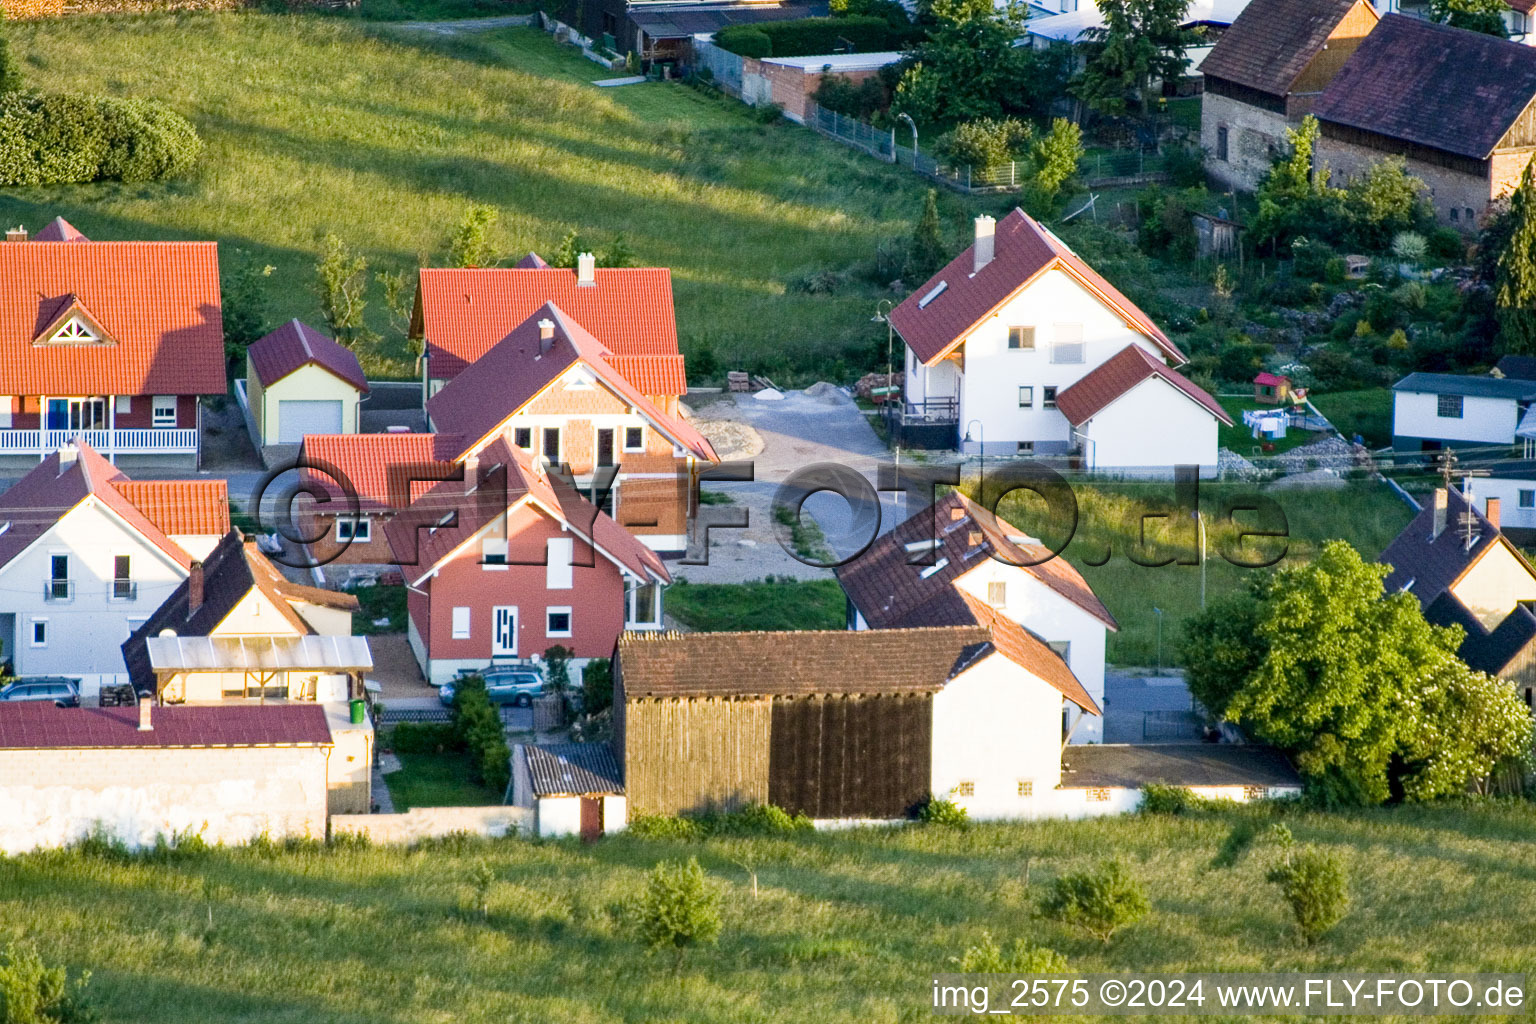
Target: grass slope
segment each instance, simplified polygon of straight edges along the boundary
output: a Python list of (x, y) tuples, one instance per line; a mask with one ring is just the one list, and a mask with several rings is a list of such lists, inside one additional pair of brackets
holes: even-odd
[(699, 631), (749, 630), (754, 631), (844, 629), (846, 602), (841, 587), (835, 580), (734, 584), (695, 584), (675, 585), (664, 591), (665, 613), (691, 629)]
[[(1351, 873), (1351, 913), (1315, 948), (1300, 945), (1266, 873), (1275, 853), (1262, 839), (1226, 869), (1211, 865), (1233, 830), (1236, 812), (1191, 818), (1129, 818), (979, 827), (963, 832), (918, 828), (685, 844), (618, 838), (591, 845), (513, 841), (452, 843), (414, 850), (219, 851), (180, 863), (147, 866), (65, 852), (0, 860), (0, 940), (27, 933), (49, 958), (94, 971), (91, 986), (109, 1021), (155, 1021), (159, 1024), (447, 1024), (678, 1022), (862, 1024), (926, 1020), (927, 978), (987, 932), (1006, 945), (1021, 936), (1061, 951), (1075, 971), (1526, 971), (1536, 964), (1536, 870), (1529, 865), (1536, 809), (1527, 804), (1287, 816), (1297, 838), (1339, 852)], [(724, 893), (724, 932), (718, 947), (691, 953), (677, 979), (669, 958), (644, 956), (614, 913), (657, 861), (694, 854)], [(1107, 946), (1032, 915), (1053, 877), (1118, 854), (1146, 887), (1153, 912)], [(482, 859), (499, 875), (486, 920), (473, 908), (469, 874)], [(761, 895), (752, 901), (745, 873), (733, 860), (757, 864)]]
[[(680, 333), (687, 354), (709, 343), (725, 368), (747, 368), (790, 381), (829, 371), (840, 356), (855, 371), (884, 347), (885, 333), (869, 321), (878, 293), (859, 284), (827, 297), (786, 292), (786, 282), (805, 269), (838, 269), (872, 255), (879, 239), (907, 232), (921, 205), (922, 181), (787, 123), (760, 125), (742, 108), (669, 82), (599, 90), (588, 85), (604, 71), (532, 28), (439, 38), (346, 18), (245, 13), (62, 18), (7, 26), (13, 53), (36, 87), (155, 97), (194, 120), (208, 145), (198, 167), (187, 180), (157, 184), (106, 184), (13, 190), (0, 194), (0, 220), (36, 228), (60, 213), (95, 239), (217, 238), (226, 265), (245, 255), (277, 269), (268, 281), (275, 319), (320, 316), (310, 288), (320, 240), (332, 231), (366, 254), (375, 270), (415, 269), (420, 257), (441, 260), (449, 234), (471, 202), (492, 204), (502, 217), (493, 240), (514, 260), (532, 248), (550, 257), (567, 231), (577, 229), (600, 253), (622, 232), (640, 264), (672, 267)], [(364, 359), (371, 373), (411, 374), (402, 328), (391, 325), (376, 287), (368, 318), (385, 341)], [(945, 213), (964, 220), (965, 202), (945, 194)]]

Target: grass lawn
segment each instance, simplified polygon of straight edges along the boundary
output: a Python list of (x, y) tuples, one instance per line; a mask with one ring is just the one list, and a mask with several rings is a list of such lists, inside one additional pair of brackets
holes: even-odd
[[(407, 612), (406, 591), (404, 586), (375, 585), (371, 587), (361, 587), (351, 592), (358, 598), (361, 608), (354, 616), (354, 632), (358, 635), (371, 635), (387, 633), (404, 633), (407, 627)], [(388, 625), (380, 626), (374, 624), (374, 619), (390, 619)]]
[[(1005, 947), (1019, 937), (1060, 951), (1076, 972), (1299, 971), (1435, 972), (1528, 971), (1536, 959), (1536, 886), (1528, 855), (1536, 835), (1536, 806), (1514, 803), (1334, 814), (1285, 813), (1296, 839), (1338, 852), (1349, 872), (1350, 913), (1314, 947), (1299, 942), (1274, 886), (1264, 879), (1278, 852), (1262, 837), (1226, 868), (1213, 865), (1241, 817), (1238, 811), (1179, 818), (1126, 818), (949, 829), (929, 827), (683, 843), (616, 837), (598, 843), (448, 840), (416, 849), (225, 849), (161, 865), (72, 852), (0, 858), (0, 919), (5, 937), (27, 934), (49, 960), (93, 971), (90, 989), (108, 1021), (154, 1021), (158, 1024), (507, 1024), (661, 1022), (696, 1024), (860, 1024), (926, 1021), (929, 977), (988, 934)], [(723, 930), (718, 945), (690, 952), (674, 978), (670, 956), (646, 956), (619, 911), (657, 862), (696, 856), (722, 897)], [(1145, 888), (1152, 911), (1108, 944), (1034, 915), (1034, 908), (1056, 877), (1117, 855)], [(486, 918), (475, 908), (471, 876), (482, 861), (496, 874)], [(735, 861), (756, 865), (760, 895), (754, 901), (746, 872)]]
[(1364, 437), (1366, 445), (1375, 448), (1392, 444), (1392, 420), (1393, 394), (1388, 388), (1374, 388), (1364, 390), (1313, 395), (1312, 402), (1347, 439), (1357, 433)]
[[(750, 369), (789, 385), (832, 374), (848, 377), (884, 358), (885, 331), (869, 320), (883, 292), (854, 281), (830, 296), (787, 291), (789, 283), (807, 270), (842, 270), (873, 255), (878, 241), (909, 233), (927, 186), (922, 180), (787, 123), (760, 125), (744, 107), (669, 82), (600, 90), (588, 84), (606, 72), (533, 28), (446, 37), (402, 31), (355, 17), (235, 12), (67, 18), (7, 25), (12, 53), (36, 87), (160, 98), (195, 122), (207, 145), (199, 164), (185, 181), (10, 189), (0, 196), (0, 219), (36, 229), (59, 214), (96, 239), (217, 239), (226, 269), (247, 260), (276, 268), (266, 281), (273, 323), (296, 316), (320, 323), (311, 282), (322, 237), (333, 231), (370, 259), (370, 271), (413, 270), (421, 259), (441, 262), (451, 232), (470, 203), (492, 204), (501, 214), (493, 239), (512, 260), (534, 248), (549, 257), (573, 228), (601, 254), (622, 233), (638, 264), (672, 267), (680, 338), (690, 356), (709, 346), (724, 369)], [(376, 288), (366, 315), (383, 340), (361, 353), (371, 375), (411, 376), (414, 363)], [(974, 211), (998, 212), (999, 199), (970, 201), (941, 190), (940, 203), (957, 244)]]
[(470, 756), (463, 752), (448, 751), (440, 753), (398, 753), (403, 770), (384, 775), (396, 811), (404, 811), (414, 807), (453, 806), (481, 806), (502, 803), (502, 794), (470, 781)]
[(1252, 435), (1252, 428), (1245, 426), (1241, 414), (1248, 409), (1268, 408), (1250, 397), (1218, 397), (1218, 402), (1234, 421), (1232, 426), (1218, 425), (1218, 444), (1229, 449), (1246, 458), (1270, 456), (1291, 450), (1320, 439), (1323, 435), (1318, 432), (1290, 429), (1285, 437), (1272, 442), (1274, 446), (1272, 451), (1254, 453), (1262, 443)]
[[(1080, 522), (1062, 554), (1080, 570), (1119, 623), (1121, 630), (1108, 636), (1107, 657), (1112, 664), (1153, 666), (1158, 658), (1158, 615), (1153, 609), (1162, 609), (1162, 663), (1176, 663), (1182, 620), (1200, 610), (1201, 570), (1197, 562), (1198, 538), (1189, 518), (1146, 520), (1147, 545), (1136, 544), (1143, 516), (1172, 501), (1172, 483), (1102, 482), (1074, 485)], [(1284, 555), (1285, 562), (1306, 561), (1329, 539), (1347, 539), (1368, 559), (1374, 559), (1413, 517), (1408, 507), (1382, 484), (1357, 482), (1340, 489), (1272, 490), (1261, 492), (1277, 503), (1286, 523), (1262, 520), (1254, 513), (1237, 513), (1237, 522), (1251, 529), (1286, 528), (1289, 540), (1250, 540), (1241, 548), (1243, 561), (1256, 562)], [(1218, 552), (1235, 541), (1236, 528), (1220, 516), (1223, 501), (1257, 493), (1251, 484), (1201, 483), (1200, 504), (1207, 526), (1206, 601), (1241, 591), (1256, 570), (1233, 565)], [(1000, 502), (1000, 514), (1055, 547), (1065, 538), (1064, 528), (1044, 520), (1043, 501), (1017, 491)], [(1133, 555), (1146, 563), (1173, 558), (1175, 563), (1154, 567), (1133, 562)]]
[(670, 586), (665, 592), (665, 613), (696, 631), (842, 629), (845, 625), (845, 597), (836, 580), (809, 581), (735, 584), (687, 584)]

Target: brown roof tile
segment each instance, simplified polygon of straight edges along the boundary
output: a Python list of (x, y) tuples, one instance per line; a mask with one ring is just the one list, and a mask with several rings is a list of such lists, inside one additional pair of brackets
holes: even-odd
[(140, 731), (138, 708), (59, 708), (44, 702), (0, 702), (0, 749), (96, 749), (170, 747), (329, 746), (332, 741), (324, 709), (315, 705), (239, 706), (155, 706), (151, 712), (152, 729)]
[(294, 318), (250, 345), (248, 352), (252, 366), (263, 384), (269, 386), (306, 365), (316, 365), (365, 393), (370, 390), (356, 354), (314, 328)]
[(1144, 381), (1153, 377), (1161, 378), (1208, 411), (1223, 423), (1231, 425), (1233, 420), (1216, 400), (1177, 371), (1162, 363), (1138, 345), (1132, 343), (1057, 395), (1058, 410), (1075, 426), (1079, 426)]
[(1490, 157), (1501, 138), (1536, 97), (1536, 47), (1393, 13), (1386, 16), (1364, 40), (1315, 103), (1313, 112), (1324, 125), (1335, 124), (1480, 160)]
[(1295, 82), (1358, 0), (1251, 0), (1236, 20), (1227, 28), (1200, 66), (1202, 75), (1221, 79), (1278, 97), (1285, 97)]
[[(1143, 334), (1178, 364), (1188, 360), (1153, 321), (1050, 231), (1017, 208), (995, 224), (994, 259), (973, 275), (973, 246), (965, 250), (891, 311), (891, 322), (904, 341), (923, 362), (930, 364), (945, 354), (974, 327), (1031, 280), (1057, 266), (1103, 300), (1134, 329)], [(944, 290), (924, 304), (923, 300), (942, 284)]]

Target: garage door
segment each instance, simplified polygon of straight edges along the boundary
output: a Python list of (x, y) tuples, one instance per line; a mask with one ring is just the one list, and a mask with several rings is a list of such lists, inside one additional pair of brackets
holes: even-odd
[(342, 402), (338, 400), (319, 401), (315, 400), (279, 401), (279, 443), (300, 443), (306, 434), (337, 434), (342, 432)]

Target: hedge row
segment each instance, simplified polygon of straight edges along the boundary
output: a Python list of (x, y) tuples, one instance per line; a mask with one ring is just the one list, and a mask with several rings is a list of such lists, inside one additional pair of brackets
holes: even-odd
[(18, 92), (0, 95), (0, 186), (22, 186), (87, 182), (99, 180), (146, 181), (172, 177), (192, 165), (203, 145), (193, 125), (165, 106), (152, 101), (106, 97)]
[(915, 27), (895, 28), (884, 18), (872, 16), (847, 16), (843, 17), (818, 17), (726, 27), (716, 34), (716, 44), (726, 50), (744, 57), (760, 58), (831, 54), (852, 46), (854, 52), (898, 51), (922, 36), (921, 30)]
[(505, 730), (498, 710), (489, 700), (482, 677), (464, 677), (455, 682), (453, 736), (471, 754), (471, 770), (476, 780), (493, 791), (504, 792), (510, 779), (510, 749), (505, 739)]

